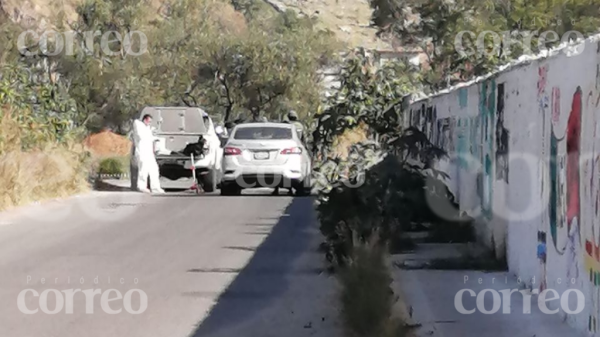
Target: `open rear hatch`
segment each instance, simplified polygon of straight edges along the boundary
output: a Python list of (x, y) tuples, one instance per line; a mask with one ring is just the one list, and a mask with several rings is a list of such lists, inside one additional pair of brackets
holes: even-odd
[(150, 114), (153, 118), (151, 126), (155, 128), (155, 134), (159, 139), (157, 159), (167, 159), (174, 160), (189, 159), (189, 157), (180, 154), (188, 144), (198, 143), (199, 137), (207, 134), (207, 127), (204, 122), (203, 117), (205, 113), (201, 108), (193, 107), (147, 107), (142, 110), (141, 115)]

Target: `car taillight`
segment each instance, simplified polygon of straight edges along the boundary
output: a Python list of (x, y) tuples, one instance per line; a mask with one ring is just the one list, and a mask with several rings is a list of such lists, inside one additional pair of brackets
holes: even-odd
[(239, 155), (241, 154), (241, 150), (239, 148), (231, 147), (225, 147), (224, 150), (224, 155)]
[(286, 154), (284, 155), (291, 154), (300, 154), (302, 153), (302, 149), (298, 147), (295, 147), (291, 148), (285, 149), (281, 151), (281, 154)]

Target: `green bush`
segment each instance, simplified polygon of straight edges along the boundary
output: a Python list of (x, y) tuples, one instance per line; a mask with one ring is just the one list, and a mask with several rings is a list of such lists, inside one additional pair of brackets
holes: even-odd
[(121, 174), (127, 173), (125, 162), (122, 158), (105, 158), (99, 163), (98, 172), (100, 174), (116, 175)]
[[(447, 154), (430, 141), (427, 134), (415, 127), (404, 128), (404, 105), (405, 95), (413, 90), (418, 80), (409, 65), (401, 62), (388, 64), (381, 68), (375, 68), (375, 60), (359, 50), (345, 65), (341, 80), (341, 89), (330, 99), (316, 120), (313, 134), (313, 151), (319, 154), (315, 166), (315, 180), (319, 195), (317, 208), (321, 225), (320, 229), (326, 240), (324, 248), (327, 259), (334, 264), (343, 264), (356, 244), (368, 242), (376, 231), (380, 236), (382, 245), (390, 246), (395, 250), (408, 249), (399, 246), (402, 234), (415, 223), (431, 223), (437, 217), (430, 205), (435, 204), (452, 204), (453, 197), (444, 183), (445, 173), (435, 169), (434, 162)], [(336, 138), (359, 126), (365, 131), (368, 139), (349, 148), (347, 158), (339, 158), (334, 151)]]

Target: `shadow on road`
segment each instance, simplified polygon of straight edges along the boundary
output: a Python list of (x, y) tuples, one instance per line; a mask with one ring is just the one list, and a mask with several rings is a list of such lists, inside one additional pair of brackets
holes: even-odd
[[(159, 195), (161, 197), (213, 197), (228, 198), (251, 197), (266, 197), (270, 196), (275, 197), (293, 197), (285, 193), (281, 192), (277, 195), (271, 194), (272, 190), (258, 189), (254, 189), (244, 190), (241, 196), (221, 196), (219, 191), (213, 192), (200, 192), (199, 194), (187, 188), (163, 186), (163, 189), (168, 193)], [(129, 181), (125, 182), (121, 180), (108, 180), (96, 179), (93, 183), (94, 190), (99, 191), (122, 192), (128, 192), (141, 193), (137, 191), (132, 191), (129, 185)], [(300, 196), (292, 196), (295, 198), (303, 198)]]
[[(164, 189), (168, 193), (160, 195), (162, 197), (206, 197), (225, 198), (223, 199), (230, 198), (253, 197), (282, 197), (280, 198), (289, 197), (293, 197), (286, 195), (274, 195), (255, 192), (249, 192), (239, 196), (221, 196), (218, 192), (204, 193), (196, 194), (194, 191), (184, 190)], [(312, 198), (309, 196), (293, 196), (295, 199), (300, 198)]]
[[(246, 266), (241, 270), (229, 268), (197, 269), (187, 270), (191, 273), (238, 273), (237, 277), (220, 297), (205, 320), (201, 322), (195, 331), (189, 337), (224, 336), (233, 336), (234, 331), (239, 331), (239, 326), (252, 322), (252, 328), (267, 331), (273, 321), (277, 319), (271, 310), (267, 315), (265, 309), (274, 308), (278, 305), (277, 300), (283, 297), (291, 281), (300, 274), (322, 272), (316, 268), (309, 268), (293, 269), (295, 261), (306, 251), (310, 248), (310, 228), (312, 219), (312, 198), (294, 198), (273, 228), (271, 233), (256, 250), (254, 255)], [(253, 247), (238, 247), (226, 246), (222, 249), (236, 249), (252, 251)], [(282, 330), (281, 335), (286, 335)]]

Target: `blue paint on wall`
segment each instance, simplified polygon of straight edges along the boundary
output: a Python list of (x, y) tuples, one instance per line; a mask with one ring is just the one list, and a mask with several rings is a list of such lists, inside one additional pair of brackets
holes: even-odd
[(458, 92), (459, 96), (459, 102), (460, 108), (465, 108), (467, 107), (468, 99), (468, 93), (467, 88), (460, 88)]

